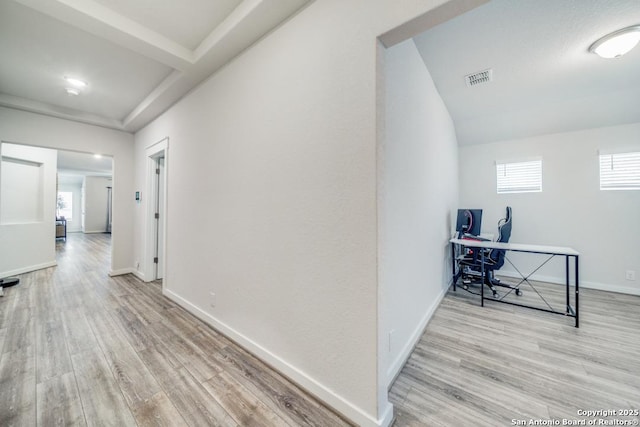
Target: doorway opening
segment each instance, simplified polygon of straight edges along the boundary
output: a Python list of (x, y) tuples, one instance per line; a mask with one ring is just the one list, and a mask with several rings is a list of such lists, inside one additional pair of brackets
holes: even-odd
[[(54, 266), (62, 252), (68, 257), (74, 254), (82, 256), (81, 252), (73, 251), (73, 240), (82, 240), (84, 235), (90, 233), (100, 234), (107, 232), (107, 186), (112, 187), (113, 167), (113, 156), (98, 156), (83, 152), (11, 142), (0, 141), (0, 170), (3, 176), (3, 196), (0, 202), (0, 236), (5, 240), (21, 242), (12, 246), (12, 250), (2, 257), (4, 262), (0, 264), (0, 276), (19, 274)], [(100, 241), (100, 248), (112, 253), (111, 236)], [(97, 267), (108, 272), (112, 269), (112, 256), (108, 256), (106, 265)]]
[(113, 157), (100, 155), (64, 150), (57, 150), (57, 170), (58, 194), (57, 217), (64, 217), (67, 223), (68, 233), (82, 232), (86, 234), (97, 233), (112, 233), (112, 225)]

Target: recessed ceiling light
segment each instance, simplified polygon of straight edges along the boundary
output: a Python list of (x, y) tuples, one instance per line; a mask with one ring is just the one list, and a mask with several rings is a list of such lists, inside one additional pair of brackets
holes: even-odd
[(76, 96), (80, 94), (79, 90), (74, 88), (70, 88), (68, 87), (66, 88), (65, 89), (66, 93), (71, 96)]
[(82, 80), (76, 78), (65, 76), (64, 78), (66, 81), (74, 86), (81, 88), (87, 87), (88, 83)]
[(94, 156), (97, 160), (98, 159), (102, 158), (102, 155), (100, 154), (94, 154)]
[(595, 53), (601, 57), (609, 59), (614, 58), (618, 58), (632, 50), (640, 41), (640, 25), (636, 25), (618, 30), (603, 37), (598, 40), (590, 46), (589, 51)]

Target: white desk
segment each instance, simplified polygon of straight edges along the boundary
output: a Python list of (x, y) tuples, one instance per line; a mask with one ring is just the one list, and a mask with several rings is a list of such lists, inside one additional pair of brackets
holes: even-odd
[[(457, 261), (455, 254), (455, 245), (464, 247), (484, 249), (495, 249), (516, 252), (543, 254), (554, 256), (565, 256), (566, 296), (566, 309), (564, 312), (551, 309), (540, 308), (494, 298), (484, 297), (485, 260), (485, 250), (480, 250), (480, 260), (482, 284), (481, 285), (481, 305), (484, 306), (484, 301), (487, 300), (499, 302), (567, 316), (575, 318), (575, 327), (579, 327), (579, 252), (571, 248), (551, 246), (496, 242), (454, 238), (450, 240), (452, 252), (452, 260), (453, 290), (456, 291), (456, 283), (459, 276), (456, 272)], [(575, 309), (570, 303), (570, 258), (574, 258), (575, 304)], [(524, 282), (529, 283), (528, 279), (537, 269), (526, 277), (521, 274), (522, 278), (518, 286)]]

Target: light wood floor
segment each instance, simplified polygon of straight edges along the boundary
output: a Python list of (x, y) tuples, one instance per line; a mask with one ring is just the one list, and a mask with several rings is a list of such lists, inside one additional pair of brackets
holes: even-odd
[(0, 299), (0, 426), (40, 426), (93, 425), (130, 426), (340, 426), (349, 424), (267, 366), (161, 295), (160, 283), (145, 284), (131, 275), (109, 278), (110, 236), (105, 234), (84, 235), (78, 233), (69, 235), (67, 242), (57, 243), (59, 266), (22, 275), (20, 285), (5, 290), (5, 297)]
[[(604, 417), (585, 417), (578, 414), (578, 410), (599, 410), (640, 409), (640, 297), (585, 289), (580, 290), (580, 329), (574, 328), (574, 319), (524, 308), (489, 302), (482, 309), (478, 297), (458, 288), (457, 292), (449, 291), (428, 325), (416, 348), (391, 389), (390, 398), (395, 408), (396, 419), (395, 426), (514, 426), (513, 420), (576, 420), (592, 420)], [(562, 309), (564, 287), (545, 284), (534, 284), (556, 309)], [(524, 286), (522, 299), (530, 303), (535, 301), (535, 291)], [(611, 416), (603, 419), (640, 419), (636, 417)], [(514, 294), (509, 299), (518, 300)]]
[[(110, 236), (71, 234), (67, 243), (58, 243), (58, 267), (21, 275), (21, 285), (7, 289), (0, 301), (0, 426), (99, 425), (128, 426), (253, 426), (340, 426), (349, 424), (284, 378), (161, 295), (160, 283), (144, 284), (131, 275), (108, 278)], [(396, 414), (395, 426), (511, 426), (513, 420), (546, 419), (586, 419), (577, 410), (640, 408), (640, 297), (582, 289), (581, 294), (581, 328), (573, 328), (573, 319), (491, 302), (481, 309), (476, 296), (460, 290), (445, 297), (413, 354), (389, 392)], [(550, 287), (552, 305), (562, 301), (562, 292)], [(524, 298), (533, 299), (533, 291), (525, 289)]]

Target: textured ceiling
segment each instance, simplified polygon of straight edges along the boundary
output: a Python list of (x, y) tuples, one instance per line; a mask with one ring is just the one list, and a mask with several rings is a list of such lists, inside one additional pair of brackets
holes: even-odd
[(136, 22), (180, 44), (190, 50), (194, 50), (206, 37), (216, 27), (243, 1), (239, 0), (185, 0), (175, 1), (141, 0), (96, 0), (96, 2), (111, 10)]
[(63, 150), (57, 150), (57, 168), (59, 176), (82, 176), (86, 175), (99, 176), (112, 176), (112, 158), (106, 156), (98, 158), (91, 154), (81, 153)]
[[(640, 46), (620, 59), (604, 60), (588, 52), (588, 47), (598, 38), (615, 30), (640, 23), (640, 3), (636, 0), (493, 0), (489, 3), (434, 28), (413, 39), (455, 123), (458, 140), (461, 145), (519, 138), (542, 134), (629, 123), (640, 122)], [(493, 82), (471, 87), (466, 87), (464, 75), (493, 68)]]
[[(0, 106), (4, 106), (107, 127), (135, 132), (166, 110), (195, 86), (292, 15), (311, 0), (165, 0), (0, 0)], [(78, 77), (90, 83), (78, 97), (65, 94), (64, 75)]]
[[(148, 94), (170, 74), (171, 68), (105, 40), (49, 17), (24, 6), (10, 1), (2, 1), (0, 5), (0, 41), (0, 57), (12, 59), (0, 62), (0, 92), (63, 107), (70, 110), (74, 109), (114, 119), (123, 119), (136, 104)], [(62, 78), (66, 75), (80, 76), (91, 83), (81, 96), (68, 96), (64, 90), (69, 84)]]
[[(163, 112), (195, 86), (311, 0), (191, 0), (177, 1), (135, 0), (1, 0), (0, 10), (0, 105), (134, 132)], [(640, 47), (618, 60), (604, 60), (587, 52), (589, 45), (601, 36), (619, 28), (640, 23), (639, 0), (493, 0), (487, 4), (436, 27), (415, 38), (415, 42), (455, 123), (459, 143), (468, 144), (525, 137), (533, 135), (640, 121)], [(90, 84), (79, 97), (64, 94), (64, 75), (76, 75), (87, 80)], [(494, 82), (469, 88), (464, 84), (464, 75), (493, 68)]]

